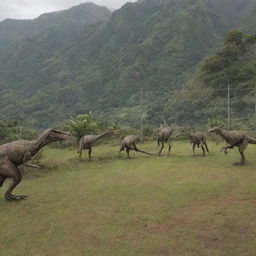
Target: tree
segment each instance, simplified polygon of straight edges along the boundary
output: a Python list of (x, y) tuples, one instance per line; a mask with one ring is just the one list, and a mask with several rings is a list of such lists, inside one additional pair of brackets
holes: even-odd
[(70, 132), (77, 137), (77, 141), (79, 141), (81, 137), (85, 135), (85, 134), (94, 133), (98, 130), (99, 130), (100, 126), (98, 122), (96, 121), (91, 113), (87, 114), (81, 114), (74, 117), (71, 116), (65, 123), (65, 130), (69, 131)]

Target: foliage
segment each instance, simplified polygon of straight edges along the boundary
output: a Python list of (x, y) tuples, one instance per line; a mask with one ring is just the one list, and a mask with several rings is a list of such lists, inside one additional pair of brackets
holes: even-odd
[(208, 123), (209, 127), (214, 128), (212, 127), (217, 127), (224, 128), (225, 124), (222, 120), (216, 119), (211, 119), (207, 121), (209, 122)]
[(34, 138), (36, 134), (36, 132), (35, 131), (31, 129), (25, 128), (19, 125), (15, 122), (10, 122), (2, 120), (0, 122), (0, 142), (1, 144), (13, 141), (15, 140), (24, 139), (30, 140)]
[(222, 48), (216, 52), (216, 54), (209, 58), (205, 60), (201, 68), (202, 72), (201, 77), (205, 83), (210, 82), (214, 86), (218, 88), (217, 82), (222, 81), (226, 83), (230, 83), (232, 86), (236, 86), (239, 83), (253, 79), (256, 77), (255, 62), (252, 62), (249, 55), (250, 49), (256, 42), (256, 35), (246, 35), (239, 31), (229, 31), (224, 40), (224, 44)]
[[(247, 122), (249, 127), (248, 119), (254, 118), (255, 102), (256, 59), (255, 53), (256, 45), (256, 35), (248, 35), (238, 31), (231, 31), (226, 34), (223, 45), (217, 52), (203, 62), (200, 68), (193, 78), (186, 83), (182, 90), (175, 95), (171, 100), (171, 106), (170, 110), (172, 114), (172, 120), (178, 120), (183, 124), (189, 124), (194, 119), (201, 125), (205, 124), (210, 120), (218, 120), (219, 124), (223, 126), (227, 119), (227, 108), (228, 84), (230, 88), (230, 100), (231, 116), (233, 120), (240, 119), (241, 124)], [(239, 123), (234, 121), (231, 126), (236, 129)]]
[(65, 130), (70, 132), (77, 137), (77, 141), (79, 141), (81, 137), (87, 134), (95, 133), (95, 132), (99, 130), (100, 126), (98, 122), (96, 121), (91, 113), (87, 114), (81, 114), (74, 117), (71, 116), (65, 123)]

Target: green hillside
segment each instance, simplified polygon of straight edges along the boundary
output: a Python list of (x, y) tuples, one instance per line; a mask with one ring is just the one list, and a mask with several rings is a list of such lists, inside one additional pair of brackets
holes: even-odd
[(183, 124), (192, 124), (194, 119), (199, 124), (206, 124), (209, 120), (225, 120), (227, 117), (227, 109), (228, 85), (229, 87), (231, 115), (233, 120), (232, 127), (237, 128), (244, 124), (244, 127), (251, 125), (251, 129), (255, 130), (256, 98), (256, 89), (255, 85), (256, 77), (256, 57), (255, 53), (256, 47), (256, 34), (250, 35), (244, 34), (239, 31), (230, 31), (226, 36), (224, 40), (223, 45), (218, 51), (204, 61), (195, 76), (185, 84), (182, 90), (173, 96), (165, 110), (170, 114), (171, 118), (169, 121), (179, 120)]
[[(72, 9), (54, 17), (54, 23), (59, 26), (47, 28), (43, 31), (20, 40), (11, 46), (5, 47), (0, 52), (0, 86), (1, 92), (0, 96), (1, 118), (20, 120), (24, 123), (39, 127), (45, 127), (50, 125), (56, 125), (70, 115), (82, 113), (93, 110), (99, 118), (118, 121), (127, 124), (136, 125), (138, 121), (139, 99), (140, 89), (148, 96), (143, 99), (144, 113), (148, 123), (156, 124), (170, 118), (167, 110), (173, 105), (169, 101), (170, 96), (164, 92), (179, 90), (193, 75), (202, 61), (220, 47), (221, 43), (226, 32), (232, 29), (238, 29), (248, 33), (255, 33), (256, 21), (255, 17), (256, 7), (256, 0), (178, 0), (146, 0), (135, 3), (129, 3), (113, 13), (109, 19), (105, 9), (93, 7), (99, 12), (104, 14), (98, 21), (106, 20), (100, 23), (96, 22), (90, 26), (81, 22), (77, 25), (68, 21), (67, 15)], [(88, 9), (84, 5), (84, 10), (78, 11), (77, 7), (72, 10), (77, 10), (75, 17), (83, 16), (83, 12)], [(0, 40), (1, 38), (1, 29), (7, 21), (0, 23)], [(175, 119), (176, 124), (183, 120)], [(62, 18), (66, 22), (57, 22)]]
[(5, 47), (18, 41), (21, 41), (51, 30), (51, 29), (60, 30), (64, 30), (68, 28), (78, 29), (80, 27), (84, 27), (101, 21), (105, 21), (111, 16), (111, 12), (107, 8), (98, 6), (92, 3), (87, 3), (77, 6), (73, 7), (67, 10), (50, 13), (43, 14), (39, 17), (33, 20), (21, 20), (7, 19), (1, 22), (0, 23), (0, 49)]

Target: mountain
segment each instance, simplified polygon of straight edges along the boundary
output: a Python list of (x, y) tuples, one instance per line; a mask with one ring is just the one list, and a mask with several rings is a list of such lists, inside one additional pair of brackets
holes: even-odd
[(86, 3), (75, 6), (67, 10), (50, 13), (43, 14), (39, 17), (33, 20), (21, 20), (7, 19), (1, 22), (0, 23), (0, 49), (4, 47), (17, 41), (21, 41), (27, 38), (31, 38), (32, 37), (53, 29), (57, 30), (61, 29), (62, 30), (67, 28), (67, 27), (71, 28), (88, 26), (89, 25), (108, 20), (111, 16), (111, 12), (107, 8), (98, 6), (92, 3)]
[[(106, 11), (103, 21), (89, 25), (82, 22), (75, 24), (68, 13), (80, 10), (81, 6), (59, 14), (53, 13), (54, 19), (46, 18), (50, 25), (44, 28), (42, 32), (36, 33), (31, 29), (20, 37), (19, 29), (12, 35), (3, 40), (13, 42), (7, 46), (2, 43), (2, 52), (0, 48), (0, 96), (1, 118), (18, 119), (25, 123), (35, 126), (42, 127), (56, 125), (69, 116), (90, 111), (94, 111), (98, 117), (107, 120), (116, 120), (120, 122), (133, 125), (138, 123), (138, 112), (143, 104), (144, 116), (148, 123), (158, 124), (169, 117), (165, 110), (171, 107), (169, 92), (175, 90), (180, 90), (183, 86), (194, 74), (204, 59), (214, 53), (221, 45), (224, 36), (229, 30), (236, 29), (248, 33), (255, 33), (256, 21), (255, 17), (256, 7), (256, 0), (142, 0), (135, 3), (128, 3), (110, 15), (106, 9), (94, 6), (99, 12)], [(143, 103), (139, 99), (140, 91), (143, 91)], [(42, 16), (37, 19), (29, 22), (34, 24), (41, 20)], [(85, 12), (88, 8), (84, 5), (81, 13)], [(0, 30), (7, 21), (0, 23)], [(0, 33), (1, 42), (4, 36)]]
[(173, 122), (178, 119), (182, 125), (193, 125), (196, 120), (197, 125), (220, 124), (224, 125), (227, 119), (228, 91), (229, 89), (230, 115), (232, 119), (231, 125), (232, 129), (247, 129), (254, 130), (255, 125), (256, 89), (255, 85), (256, 75), (256, 33), (252, 35), (248, 35), (238, 31), (230, 31), (226, 35), (222, 46), (212, 55), (204, 60), (202, 64), (195, 74), (171, 100), (165, 110), (169, 115), (169, 122)]

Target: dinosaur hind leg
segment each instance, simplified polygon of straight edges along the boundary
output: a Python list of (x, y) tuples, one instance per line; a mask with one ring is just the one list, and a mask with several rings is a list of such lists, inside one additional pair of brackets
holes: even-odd
[(1, 176), (0, 177), (0, 188), (2, 186), (6, 178), (7, 177)]
[(0, 167), (0, 173), (1, 177), (5, 177), (1, 179), (3, 180), (4, 182), (5, 178), (11, 178), (12, 180), (11, 184), (10, 185), (5, 194), (5, 196), (6, 200), (11, 201), (15, 201), (24, 199), (27, 197), (24, 195), (13, 195), (12, 192), (15, 187), (21, 182), (22, 178), (21, 174), (19, 169), (10, 162), (4, 162), (6, 163), (2, 163)]
[(245, 158), (244, 151), (246, 148), (248, 144), (248, 142), (246, 141), (240, 144), (238, 150), (239, 148), (239, 152), (241, 156), (241, 158), (240, 162), (233, 163), (233, 165), (244, 165), (245, 163)]
[(209, 151), (208, 146), (206, 142), (204, 142), (204, 145), (207, 152), (209, 153)]
[(119, 151), (119, 156), (121, 156), (121, 152), (124, 151), (125, 147), (123, 146), (122, 145)]
[(241, 163), (240, 161), (241, 165), (243, 165), (245, 164), (245, 157), (243, 152), (240, 152), (241, 158)]
[(159, 151), (158, 156), (160, 156), (164, 148), (164, 142), (162, 140), (161, 144), (162, 142), (162, 145)]
[(193, 151), (193, 155), (195, 155), (195, 151), (196, 143), (193, 143), (192, 149)]
[(126, 147), (126, 150), (128, 159), (130, 159), (130, 154), (129, 156), (130, 148), (128, 147)]
[(167, 141), (168, 147), (168, 156), (169, 156), (171, 152), (172, 144), (168, 142)]
[(201, 148), (203, 152), (203, 156), (205, 156), (205, 149), (203, 144), (201, 144)]
[(82, 153), (83, 149), (80, 147), (78, 151), (79, 155), (79, 158), (81, 161), (82, 157)]
[(88, 150), (88, 153), (89, 161), (91, 161), (91, 157), (92, 149), (91, 146)]

